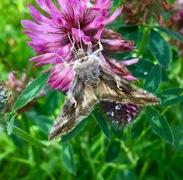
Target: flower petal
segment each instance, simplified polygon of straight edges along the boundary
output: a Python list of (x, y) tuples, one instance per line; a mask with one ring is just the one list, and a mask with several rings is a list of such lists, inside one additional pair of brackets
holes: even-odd
[(121, 7), (119, 7), (110, 17), (102, 22), (102, 23), (104, 26), (111, 23), (112, 22), (121, 14), (123, 8)]
[(63, 91), (69, 90), (68, 89), (72, 80), (74, 76), (74, 73), (71, 67), (67, 67), (62, 63), (57, 65), (51, 69), (50, 80), (49, 78), (48, 84), (51, 88), (52, 89), (57, 89)]
[(33, 21), (29, 20), (24, 20), (22, 21), (21, 22), (22, 26), (32, 31), (39, 32), (45, 32), (43, 33), (50, 32), (55, 33), (56, 31), (56, 29), (48, 25), (39, 25)]
[(102, 37), (101, 41), (103, 45), (104, 51), (112, 51), (118, 53), (129, 51), (135, 50), (134, 49), (134, 45), (133, 47), (134, 41), (128, 41), (124, 39), (121, 35), (116, 32), (113, 31), (109, 29), (105, 29), (103, 34)]
[(137, 58), (132, 58), (134, 59), (127, 60), (123, 60), (122, 63), (126, 66), (127, 66), (138, 63), (138, 61), (141, 59)]
[(30, 13), (32, 17), (36, 22), (40, 24), (54, 26), (54, 24), (51, 19), (45, 16), (38, 11), (33, 5), (29, 4), (28, 6), (30, 10)]

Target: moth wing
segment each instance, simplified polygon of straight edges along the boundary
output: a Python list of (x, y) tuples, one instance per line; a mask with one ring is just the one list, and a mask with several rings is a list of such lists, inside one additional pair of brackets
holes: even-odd
[(101, 72), (100, 79), (100, 80), (97, 91), (98, 91), (99, 99), (102, 100), (113, 101), (126, 104), (134, 104), (142, 106), (155, 105), (160, 104), (161, 100), (153, 94), (146, 91), (136, 86), (129, 83), (121, 77), (112, 72), (101, 66), (100, 67)]
[(98, 100), (96, 96), (92, 87), (90, 86), (86, 86), (80, 81), (76, 78), (74, 78), (74, 80), (69, 90), (70, 92), (66, 98), (63, 107), (52, 128), (51, 129), (49, 137), (50, 140), (59, 136), (61, 136), (68, 133), (69, 132), (86, 117), (87, 117), (92, 110), (94, 106), (94, 105), (98, 103)]

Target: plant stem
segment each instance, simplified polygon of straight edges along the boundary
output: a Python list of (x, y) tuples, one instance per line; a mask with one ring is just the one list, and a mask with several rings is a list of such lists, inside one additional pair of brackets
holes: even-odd
[(138, 57), (143, 54), (143, 52), (147, 47), (148, 42), (149, 34), (151, 30), (151, 28), (147, 27), (145, 29), (144, 27), (143, 35), (138, 48), (137, 57)]

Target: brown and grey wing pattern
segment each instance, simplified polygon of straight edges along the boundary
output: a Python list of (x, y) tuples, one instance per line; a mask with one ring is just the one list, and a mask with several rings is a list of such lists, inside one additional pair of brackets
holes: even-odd
[(153, 94), (146, 91), (136, 86), (129, 83), (125, 80), (119, 76), (112, 72), (101, 66), (100, 67), (101, 73), (100, 78), (100, 82), (97, 89), (100, 100), (105, 100), (118, 102), (126, 104), (126, 103), (139, 105), (142, 106), (155, 105), (160, 104), (161, 100)]
[(98, 100), (95, 95), (94, 92), (93, 88), (90, 86), (85, 86), (84, 83), (75, 77), (73, 81), (70, 89), (68, 93), (71, 92), (75, 92), (73, 93), (68, 95), (65, 101), (62, 109), (59, 116), (57, 118), (50, 132), (49, 140), (50, 138), (50, 140), (59, 136), (66, 134), (72, 130), (79, 122), (89, 115), (89, 114), (92, 110), (94, 106), (94, 105), (98, 103)]

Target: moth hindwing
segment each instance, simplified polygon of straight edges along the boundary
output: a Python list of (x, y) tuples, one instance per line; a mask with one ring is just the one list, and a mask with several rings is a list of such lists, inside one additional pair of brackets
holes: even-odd
[(87, 56), (83, 55), (83, 57), (75, 61), (73, 68), (75, 74), (72, 82), (67, 94), (67, 96), (62, 109), (53, 126), (50, 132), (49, 140), (66, 134), (76, 127), (78, 123), (90, 114), (96, 104), (100, 101), (107, 101), (116, 102), (124, 104), (133, 104), (141, 106), (155, 105), (160, 104), (161, 100), (153, 94), (146, 91), (131, 84), (130, 83), (101, 65), (100, 64), (100, 60), (98, 55), (93, 53)]

